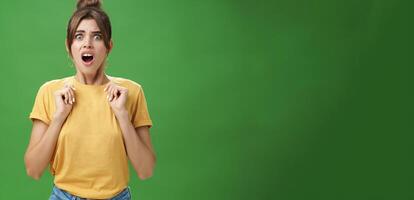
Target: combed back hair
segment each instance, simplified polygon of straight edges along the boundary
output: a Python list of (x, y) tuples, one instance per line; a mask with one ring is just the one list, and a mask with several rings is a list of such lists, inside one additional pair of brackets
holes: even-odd
[(85, 19), (94, 19), (96, 22), (102, 34), (105, 46), (109, 51), (111, 38), (112, 33), (110, 20), (108, 16), (105, 11), (101, 9), (101, 0), (78, 0), (76, 7), (77, 8), (72, 15), (68, 23), (67, 30), (67, 34), (66, 36), (68, 49), (70, 54), (72, 54), (71, 47), (77, 29), (81, 21)]

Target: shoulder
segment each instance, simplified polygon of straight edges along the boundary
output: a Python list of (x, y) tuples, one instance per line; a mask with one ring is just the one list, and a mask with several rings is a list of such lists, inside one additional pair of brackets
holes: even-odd
[(135, 93), (139, 93), (142, 89), (142, 85), (132, 80), (126, 78), (116, 77), (110, 77), (110, 80), (114, 82), (116, 84), (122, 87), (123, 87), (127, 88), (129, 93), (133, 94)]
[(45, 82), (40, 86), (39, 91), (48, 92), (52, 92), (57, 90), (61, 88), (65, 85), (66, 82), (67, 84), (71, 77), (65, 77), (63, 78), (51, 80)]

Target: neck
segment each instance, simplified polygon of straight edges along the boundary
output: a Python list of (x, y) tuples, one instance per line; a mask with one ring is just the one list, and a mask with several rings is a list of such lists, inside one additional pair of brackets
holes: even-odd
[(79, 71), (76, 72), (75, 79), (79, 82), (88, 85), (101, 85), (105, 84), (110, 81), (109, 80), (103, 70), (99, 70), (94, 74), (85, 74)]

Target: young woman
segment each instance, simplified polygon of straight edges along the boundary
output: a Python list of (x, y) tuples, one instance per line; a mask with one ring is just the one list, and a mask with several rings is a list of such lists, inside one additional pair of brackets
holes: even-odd
[(152, 176), (156, 158), (151, 142), (149, 131), (152, 124), (148, 111), (143, 89), (139, 84), (127, 79), (107, 76), (105, 72), (105, 61), (113, 45), (111, 38), (111, 26), (108, 16), (100, 7), (100, 0), (78, 0), (77, 9), (73, 14), (68, 23), (66, 40), (66, 48), (76, 68), (76, 75), (47, 82), (41, 86), (36, 97), (33, 109), (30, 115), (33, 125), (30, 141), (25, 156), (25, 162), (27, 174), (35, 179), (39, 179), (49, 163), (51, 173), (54, 177), (54, 185), (50, 199), (131, 199), (128, 183), (129, 182), (128, 159), (142, 181)]

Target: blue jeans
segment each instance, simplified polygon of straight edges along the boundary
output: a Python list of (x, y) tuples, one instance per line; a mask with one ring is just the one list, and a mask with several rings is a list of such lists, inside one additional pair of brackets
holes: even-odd
[[(50, 200), (87, 200), (84, 198), (82, 198), (71, 194), (55, 186), (54, 185), (52, 193), (49, 199)], [(131, 200), (131, 195), (129, 186), (117, 195), (109, 199), (110, 200)]]

